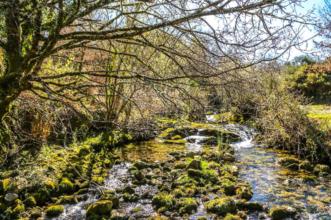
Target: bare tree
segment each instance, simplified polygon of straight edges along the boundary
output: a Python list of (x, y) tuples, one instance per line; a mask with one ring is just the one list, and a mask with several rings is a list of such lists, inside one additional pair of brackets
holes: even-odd
[(330, 50), (331, 46), (331, 2), (327, 0), (324, 0), (324, 6), (321, 10), (320, 15), (322, 24), (319, 30), (323, 38), (324, 38), (320, 44), (322, 47), (328, 49), (326, 50)]
[[(299, 18), (290, 11), (298, 1), (290, 0), (260, 0), (166, 1), (162, 0), (148, 1), (71, 0), (73, 1), (55, 0), (5, 0), (0, 3), (1, 14), (0, 23), (1, 27), (0, 46), (3, 50), (5, 55), (5, 69), (0, 78), (0, 119), (8, 112), (10, 104), (24, 91), (31, 91), (37, 94), (41, 91), (49, 95), (45, 98), (79, 100), (63, 94), (65, 86), (75, 90), (74, 84), (59, 82), (60, 79), (79, 77), (105, 77), (146, 80), (155, 82), (167, 80), (173, 80), (188, 77), (204, 77), (218, 75), (236, 69), (273, 59), (279, 56), (291, 46), (297, 43), (297, 35), (299, 28), (292, 23), (304, 23), (303, 18)], [(225, 58), (233, 63), (232, 67), (221, 70), (215, 69), (207, 75), (203, 69), (196, 68), (189, 76), (184, 68), (180, 68), (173, 75), (160, 77), (156, 74), (133, 73), (123, 76), (115, 74), (107, 74), (109, 70), (89, 71), (85, 69), (56, 74), (52, 73), (40, 74), (43, 62), (51, 56), (75, 49), (84, 48), (99, 50), (101, 41), (110, 41), (114, 46), (119, 44), (140, 45), (145, 48), (154, 48), (166, 56), (179, 66), (181, 66), (179, 59), (185, 60), (194, 66), (198, 63), (189, 56), (192, 42), (202, 48), (209, 57), (210, 64), (217, 62)], [(184, 52), (175, 48), (154, 43), (145, 38), (145, 34), (157, 31), (164, 34), (175, 36), (187, 50)], [(128, 18), (134, 20), (131, 25), (127, 25)]]

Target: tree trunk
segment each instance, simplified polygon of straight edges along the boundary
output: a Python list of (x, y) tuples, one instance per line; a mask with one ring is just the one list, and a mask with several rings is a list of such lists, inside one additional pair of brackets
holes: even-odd
[(7, 42), (5, 48), (5, 55), (6, 69), (3, 76), (0, 79), (0, 120), (2, 121), (4, 116), (8, 113), (11, 103), (18, 97), (26, 83), (27, 82), (22, 82), (23, 70), (22, 44), (21, 39), (21, 32), (19, 0), (9, 0), (8, 4), (9, 6), (6, 10), (5, 26), (6, 28)]

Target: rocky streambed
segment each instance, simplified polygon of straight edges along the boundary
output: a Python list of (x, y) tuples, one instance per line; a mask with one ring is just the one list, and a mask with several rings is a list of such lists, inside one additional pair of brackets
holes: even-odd
[[(189, 123), (172, 126), (166, 125), (163, 132), (156, 139), (146, 142), (131, 144), (116, 149), (111, 152), (104, 152), (95, 154), (88, 148), (80, 148), (75, 158), (77, 163), (74, 167), (74, 171), (80, 170), (77, 174), (92, 173), (91, 180), (72, 183), (78, 177), (70, 172), (60, 181), (59, 185), (50, 184), (46, 186), (52, 188), (54, 193), (40, 202), (44, 191), (32, 194), (20, 203), (20, 199), (13, 200), (14, 211), (18, 206), (29, 207), (28, 202), (36, 198), (35, 204), (41, 204), (38, 212), (34, 212), (35, 208), (28, 208), (24, 215), (31, 219), (77, 220), (88, 219), (221, 219), (331, 219), (331, 180), (329, 167), (322, 165), (313, 165), (306, 161), (301, 161), (284, 153), (272, 150), (256, 145), (253, 141), (254, 131), (245, 126), (229, 124), (223, 125), (210, 122), (206, 123)], [(53, 197), (60, 192), (61, 196)]]
[(252, 191), (250, 185), (238, 179), (239, 169), (234, 163), (234, 149), (227, 143), (240, 141), (241, 136), (229, 130), (215, 128), (209, 129), (198, 127), (193, 128), (167, 129), (161, 135), (159, 139), (139, 144), (132, 144), (118, 149), (113, 153), (119, 157), (109, 171), (108, 177), (103, 185), (91, 187), (86, 196), (87, 200), (76, 204), (66, 205), (63, 212), (58, 216), (50, 219), (100, 219), (104, 218), (119, 219), (144, 219), (160, 217), (174, 219), (216, 219), (221, 216), (235, 219), (236, 212), (238, 218), (245, 218), (248, 212), (264, 209), (261, 205), (247, 201), (252, 197)]
[(253, 131), (245, 126), (235, 125), (220, 126), (211, 124), (209, 128), (201, 125), (193, 128), (166, 129), (161, 135), (159, 139), (139, 144), (132, 144), (114, 151), (118, 158), (112, 167), (104, 184), (97, 187), (92, 187), (86, 196), (87, 200), (71, 205), (66, 205), (63, 214), (52, 219), (108, 219), (156, 219), (160, 218), (179, 219), (284, 219), (331, 219), (331, 193), (330, 176), (326, 174), (320, 176), (299, 167), (301, 162), (297, 159), (298, 169), (293, 170), (289, 167), (284, 166), (284, 162), (288, 157), (284, 154), (266, 149), (253, 143)]

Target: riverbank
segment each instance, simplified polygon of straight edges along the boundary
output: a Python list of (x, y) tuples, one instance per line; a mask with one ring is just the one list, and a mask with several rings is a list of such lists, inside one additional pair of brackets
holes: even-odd
[[(270, 215), (277, 220), (277, 213), (290, 214), (294, 216), (300, 214), (300, 209), (290, 203), (279, 204), (271, 202), (268, 206), (264, 200), (255, 199), (260, 197), (269, 198), (260, 192), (259, 184), (274, 184), (256, 171), (267, 172), (274, 178), (278, 177), (264, 168), (265, 162), (264, 155), (255, 150), (252, 131), (246, 127), (213, 123), (192, 122), (162, 119), (160, 123), (161, 132), (157, 138), (146, 142), (133, 143), (111, 150), (107, 150), (101, 146), (101, 136), (89, 139), (82, 143), (73, 145), (68, 148), (46, 148), (36, 158), (34, 163), (30, 160), (25, 167), (21, 167), (17, 172), (1, 172), (1, 200), (2, 218), (7, 219), (27, 218), (34, 219), (42, 218), (59, 219), (100, 219), (104, 218), (119, 219), (127, 219), (131, 217), (139, 219), (153, 218), (188, 219), (215, 219), (219, 218), (234, 219), (245, 219), (249, 216), (266, 216)], [(294, 172), (305, 172), (309, 173), (303, 179), (311, 179), (323, 185), (320, 178), (329, 178), (327, 173), (323, 174), (302, 170), (301, 161), (296, 160), (298, 169)], [(274, 154), (269, 154), (267, 158), (274, 157), (268, 165), (273, 170), (277, 170), (279, 162)], [(282, 164), (287, 166), (284, 170), (289, 170), (295, 167), (292, 159), (292, 165)], [(293, 176), (285, 174), (283, 181), (291, 180)], [(316, 201), (328, 205), (328, 199), (325, 195), (322, 201)], [(289, 200), (296, 199), (295, 193), (288, 196)], [(257, 157), (253, 164), (248, 160)], [(279, 192), (270, 190), (272, 196)], [(256, 184), (256, 179), (252, 179), (252, 174), (260, 183)]]

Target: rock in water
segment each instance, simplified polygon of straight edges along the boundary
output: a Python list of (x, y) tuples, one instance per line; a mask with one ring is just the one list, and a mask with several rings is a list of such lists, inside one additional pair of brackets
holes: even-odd
[(187, 167), (187, 169), (193, 169), (200, 170), (202, 169), (201, 162), (201, 161), (197, 159), (193, 159)]
[(87, 214), (87, 219), (102, 219), (103, 216), (108, 217), (112, 214), (111, 213), (113, 205), (112, 201), (108, 200), (100, 200), (90, 205), (87, 209), (87, 211), (86, 216)]
[(287, 206), (276, 206), (271, 208), (269, 213), (272, 219), (273, 220), (281, 220), (289, 218), (293, 218), (296, 214), (296, 210), (294, 208)]
[(18, 198), (18, 194), (14, 193), (7, 193), (5, 196), (5, 201), (10, 202), (11, 202), (15, 200)]

